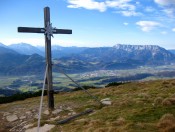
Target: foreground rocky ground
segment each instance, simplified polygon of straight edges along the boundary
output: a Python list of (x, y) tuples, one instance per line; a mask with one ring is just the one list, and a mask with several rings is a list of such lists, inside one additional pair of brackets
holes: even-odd
[[(36, 132), (37, 130), (38, 113), (39, 109), (39, 98), (36, 98), (36, 101), (34, 101), (35, 99), (33, 98), (31, 99), (27, 99), (25, 102), (25, 103), (22, 101), (6, 104), (1, 105), (1, 109), (3, 106), (3, 110), (0, 110), (0, 114), (1, 120), (0, 124), (1, 126), (0, 131), (5, 132), (3, 131), (22, 132), (24, 131), (29, 132)], [(47, 106), (44, 102), (43, 108), (41, 124), (40, 131), (43, 132), (49, 131), (56, 126), (55, 124), (57, 120), (61, 119), (61, 117), (64, 118), (68, 118), (66, 117), (74, 115), (77, 113), (69, 106), (65, 105), (61, 105), (55, 108), (56, 109), (52, 111), (48, 111), (47, 108)], [(36, 106), (34, 105), (36, 102)], [(44, 125), (43, 123), (44, 121)]]
[[(112, 86), (107, 88), (99, 89), (90, 89), (89, 91), (100, 99), (109, 98), (112, 100), (112, 104), (107, 106), (102, 107), (96, 102), (87, 95), (80, 91), (69, 93), (61, 93), (55, 95), (55, 110), (50, 113), (47, 109), (47, 103), (46, 96), (44, 100), (40, 131), (63, 132), (117, 132), (117, 131), (121, 132), (125, 131), (130, 132), (154, 132), (158, 131), (167, 132), (175, 132), (175, 80), (157, 80), (159, 81), (137, 82), (129, 83), (117, 86)], [(24, 100), (0, 105), (0, 131), (4, 132), (8, 131), (17, 132), (36, 132), (39, 104), (40, 99), (41, 98), (37, 97)], [(56, 123), (60, 120), (71, 116), (81, 112), (88, 109), (94, 109), (93, 113), (88, 114), (77, 118), (65, 124), (59, 125)]]

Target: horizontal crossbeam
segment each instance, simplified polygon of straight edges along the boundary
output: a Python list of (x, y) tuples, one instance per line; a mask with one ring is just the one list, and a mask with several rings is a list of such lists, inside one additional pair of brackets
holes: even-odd
[(55, 30), (57, 31), (52, 33), (54, 34), (72, 34), (72, 30), (66, 29), (56, 29)]
[[(39, 28), (25, 27), (18, 27), (18, 32), (31, 33), (45, 33), (45, 28)], [(54, 34), (72, 34), (72, 30), (66, 29), (54, 29), (53, 35)]]
[(18, 32), (32, 33), (45, 33), (45, 29), (43, 28), (39, 28), (25, 27), (18, 27)]

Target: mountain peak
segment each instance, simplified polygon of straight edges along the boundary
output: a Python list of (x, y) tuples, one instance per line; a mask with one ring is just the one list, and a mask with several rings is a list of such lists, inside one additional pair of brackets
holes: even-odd
[(36, 47), (26, 43), (19, 43), (17, 44), (13, 44), (9, 46), (10, 48), (21, 54), (31, 55), (37, 53), (40, 55), (41, 55), (45, 54)]
[(156, 45), (133, 45), (121, 44), (117, 44), (112, 47), (116, 49), (130, 50), (156, 50), (162, 48)]
[(35, 47), (31, 45), (30, 44), (21, 42), (22, 43), (12, 44), (11, 43), (10, 47), (18, 47), (16, 46), (20, 47), (22, 46), (25, 47), (26, 46)]

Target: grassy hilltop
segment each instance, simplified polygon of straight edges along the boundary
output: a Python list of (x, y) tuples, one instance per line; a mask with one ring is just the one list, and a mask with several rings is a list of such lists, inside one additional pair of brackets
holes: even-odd
[[(72, 92), (68, 93), (60, 93), (55, 95), (55, 106), (56, 110), (48, 115), (47, 111), (47, 107), (46, 96), (44, 102), (43, 112), (41, 121), (41, 125), (48, 124), (53, 124), (56, 126), (50, 131), (57, 132), (61, 131), (66, 132), (127, 132), (157, 132), (155, 131), (174, 132), (175, 130), (175, 80), (174, 79), (170, 80), (162, 80), (142, 82), (137, 82), (129, 83), (117, 86), (111, 86), (107, 88), (99, 89), (90, 89), (89, 91), (100, 99), (106, 98), (110, 98), (113, 105), (101, 107), (92, 99), (81, 91)], [(17, 131), (21, 130), (25, 131), (25, 129), (32, 127), (37, 126), (37, 122), (36, 115), (38, 112), (40, 97), (35, 97), (21, 101), (5, 104), (0, 104), (0, 116), (1, 120), (0, 125), (0, 131)], [(88, 115), (85, 115), (63, 125), (56, 125), (56, 121), (67, 117), (76, 113), (82, 112), (88, 108), (93, 108), (94, 112)], [(8, 115), (15, 115), (17, 116), (16, 120), (9, 122), (7, 120)]]

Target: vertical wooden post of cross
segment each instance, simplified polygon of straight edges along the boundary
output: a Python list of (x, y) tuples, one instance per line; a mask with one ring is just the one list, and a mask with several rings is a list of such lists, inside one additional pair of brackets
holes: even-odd
[(51, 35), (53, 38), (53, 34), (72, 34), (72, 30), (66, 29), (59, 29), (53, 28), (51, 23), (50, 22), (50, 9), (49, 7), (45, 7), (44, 10), (44, 28), (40, 28), (26, 27), (18, 27), (18, 32), (29, 33), (44, 33), (45, 35), (45, 50), (46, 56), (45, 54), (46, 60), (46, 67), (47, 67), (46, 71), (47, 71), (45, 80), (45, 85), (47, 88), (48, 102), (48, 106), (49, 110), (53, 110), (54, 108), (54, 95), (52, 79), (52, 64), (51, 47)]
[[(46, 35), (48, 34), (45, 34), (45, 50), (46, 56), (45, 54), (46, 58), (46, 65), (48, 65), (48, 67), (46, 77), (47, 90), (48, 94), (47, 92), (48, 98), (48, 106), (50, 110), (53, 110), (54, 108), (54, 99), (53, 95), (54, 93), (53, 89), (52, 76), (52, 63), (51, 48), (51, 39), (48, 39), (50, 38)], [(44, 10), (44, 25), (46, 29), (47, 27), (50, 23), (50, 11), (49, 7), (45, 7)]]

